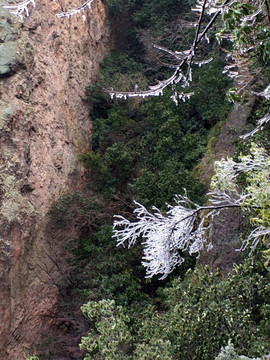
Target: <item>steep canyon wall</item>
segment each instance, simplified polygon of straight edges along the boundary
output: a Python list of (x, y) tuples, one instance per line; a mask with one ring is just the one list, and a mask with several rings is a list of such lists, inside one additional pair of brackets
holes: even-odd
[[(63, 193), (80, 187), (83, 183), (84, 171), (77, 159), (77, 155), (87, 149), (91, 132), (91, 126), (88, 115), (89, 109), (83, 100), (85, 95), (85, 87), (95, 79), (100, 60), (110, 47), (110, 39), (105, 8), (100, 0), (95, 1), (84, 23), (80, 15), (76, 15), (69, 19), (57, 19), (54, 13), (67, 10), (69, 6), (79, 5), (80, 1), (63, 0), (59, 1), (44, 0), (37, 2), (29, 17), (21, 21), (0, 6), (0, 249), (0, 359), (10, 360), (25, 359), (34, 345), (39, 343), (44, 333), (50, 326), (50, 319), (48, 315), (57, 301), (57, 288), (47, 284), (43, 277), (50, 272), (50, 267), (46, 260), (49, 250), (45, 243), (46, 214), (52, 203)], [(43, 263), (47, 270), (40, 273), (36, 270), (39, 263)]]

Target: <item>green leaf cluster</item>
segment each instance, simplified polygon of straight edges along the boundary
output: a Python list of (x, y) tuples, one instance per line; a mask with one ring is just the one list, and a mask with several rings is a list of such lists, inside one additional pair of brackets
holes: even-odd
[[(262, 12), (257, 12), (258, 8), (256, 4), (252, 2), (246, 2), (236, 1), (231, 4), (228, 10), (224, 12), (222, 17), (223, 23), (223, 27), (219, 33), (217, 33), (217, 38), (220, 39), (223, 35), (225, 39), (228, 34), (233, 47), (236, 51), (236, 56), (238, 51), (239, 58), (241, 55), (241, 49), (244, 47), (250, 47), (250, 51), (244, 54), (245, 63), (247, 64), (247, 58), (249, 62), (248, 65), (249, 67), (254, 64), (259, 60), (264, 63), (268, 62), (270, 54), (270, 29), (263, 20)], [(253, 24), (251, 24), (247, 21), (241, 21), (248, 15), (252, 15), (255, 20)]]
[(88, 353), (84, 356), (84, 360), (91, 359), (122, 360), (127, 359), (126, 354), (132, 341), (132, 337), (128, 330), (127, 324), (129, 321), (129, 317), (125, 315), (121, 306), (116, 306), (115, 301), (113, 300), (102, 300), (98, 302), (93, 302), (91, 301), (81, 307), (81, 309), (85, 317), (92, 321), (93, 325), (92, 331), (86, 336), (82, 338), (80, 346), (81, 349), (86, 349)]

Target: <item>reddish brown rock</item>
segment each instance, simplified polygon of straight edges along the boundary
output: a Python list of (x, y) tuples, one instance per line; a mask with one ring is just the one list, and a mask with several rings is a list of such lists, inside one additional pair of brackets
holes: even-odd
[[(49, 261), (50, 251), (44, 230), (46, 226), (45, 216), (52, 203), (63, 193), (80, 187), (83, 183), (84, 171), (77, 158), (78, 154), (87, 149), (91, 133), (91, 125), (88, 114), (89, 110), (83, 100), (85, 95), (85, 87), (95, 79), (100, 61), (111, 45), (104, 6), (100, 0), (94, 2), (91, 10), (86, 12), (87, 18), (85, 23), (79, 14), (68, 20), (55, 18), (55, 12), (67, 9), (71, 1), (56, 1), (44, 0), (38, 2), (28, 18), (21, 22), (6, 11), (0, 9), (0, 40), (9, 44), (10, 54), (0, 78), (0, 250), (0, 359), (11, 360), (22, 360), (34, 351), (53, 322), (54, 309), (58, 296), (58, 288), (47, 279), (57, 276), (54, 264)], [(55, 238), (55, 247), (60, 239), (58, 234)], [(69, 238), (75, 237), (75, 233), (70, 232)], [(72, 5), (76, 5), (76, 1), (72, 1)]]

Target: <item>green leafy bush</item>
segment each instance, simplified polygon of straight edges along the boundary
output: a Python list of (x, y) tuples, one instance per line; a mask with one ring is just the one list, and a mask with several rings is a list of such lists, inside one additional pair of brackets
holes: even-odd
[[(120, 356), (124, 359), (141, 360), (159, 359), (176, 360), (212, 360), (217, 356), (216, 360), (227, 359), (243, 360), (249, 357), (257, 357), (269, 352), (270, 346), (269, 334), (270, 330), (270, 309), (268, 300), (270, 295), (270, 274), (257, 260), (253, 264), (249, 259), (242, 264), (235, 267), (232, 273), (225, 277), (219, 271), (212, 272), (206, 267), (198, 267), (193, 271), (188, 271), (183, 280), (176, 278), (164, 288), (160, 288), (158, 292), (158, 310), (149, 305), (141, 309), (133, 320), (121, 325), (121, 332), (119, 339), (128, 335), (128, 345)], [(87, 336), (90, 343), (98, 341), (99, 350), (107, 346), (107, 337), (103, 337), (95, 330)], [(108, 326), (112, 326), (112, 319), (117, 316), (117, 309), (114, 302), (109, 309), (109, 315)], [(128, 307), (126, 303), (124, 308), (119, 308), (121, 319), (128, 315)], [(230, 345), (220, 352), (220, 348), (228, 343), (230, 338), (236, 346), (237, 351)], [(91, 303), (91, 308), (105, 305), (106, 301)], [(239, 357), (236, 353), (245, 354)], [(110, 349), (106, 355), (110, 355)], [(107, 330), (110, 335), (111, 330)], [(100, 317), (98, 321), (102, 321)]]
[(122, 360), (127, 359), (126, 353), (127, 355), (132, 340), (132, 336), (128, 330), (127, 323), (130, 321), (128, 316), (125, 315), (121, 306), (116, 306), (115, 301), (111, 300), (102, 300), (98, 302), (89, 302), (81, 307), (81, 309), (85, 317), (92, 321), (93, 325), (92, 330), (87, 336), (82, 338), (80, 346), (81, 349), (86, 349), (88, 353), (84, 356), (84, 360), (91, 359), (118, 360)]
[(144, 321), (139, 331), (139, 340), (138, 345), (143, 352), (143, 345), (146, 351), (147, 346), (153, 339), (167, 341), (170, 346), (170, 353), (173, 359), (202, 360), (212, 360), (217, 354), (220, 348), (231, 339), (237, 347), (237, 351), (248, 356), (260, 356), (270, 349), (269, 332), (269, 325), (270, 313), (269, 302), (270, 290), (269, 281), (270, 274), (260, 265), (252, 265), (250, 261), (246, 261), (245, 263), (235, 268), (232, 274), (225, 278), (218, 272), (211, 272), (206, 268), (197, 267), (194, 272), (188, 272), (183, 281), (176, 279), (166, 288), (160, 290), (159, 295), (164, 307), (163, 312), (155, 311)]

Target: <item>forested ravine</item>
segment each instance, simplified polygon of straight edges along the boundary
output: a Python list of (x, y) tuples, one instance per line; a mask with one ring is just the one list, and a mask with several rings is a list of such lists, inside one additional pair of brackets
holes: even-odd
[[(254, 145), (253, 140), (269, 152), (269, 126), (246, 140), (238, 137), (255, 128), (257, 116), (262, 117), (268, 109), (267, 101), (246, 90), (241, 100), (234, 87), (244, 86), (236, 81), (251, 80), (246, 66), (243, 71), (243, 76), (233, 81), (225, 73), (227, 38), (219, 44), (216, 40), (221, 23), (228, 21), (227, 30), (237, 25), (241, 16), (261, 16), (248, 4), (233, 0), (227, 15), (208, 29), (207, 36), (196, 46), (198, 14), (191, 10), (193, 2), (185, 0), (96, 0), (83, 3), (79, 0), (45, 1), (26, 2), (31, 15), (19, 19), (0, 6), (0, 244), (0, 359), (15, 360), (77, 360), (81, 359), (118, 360), (222, 360), (259, 359), (270, 352), (270, 275), (267, 257), (268, 236), (264, 237), (250, 258), (249, 251), (235, 252), (254, 224), (268, 226), (268, 203), (263, 196), (262, 205), (247, 196), (247, 202), (209, 217), (204, 210), (192, 225), (186, 246), (174, 252), (172, 243), (163, 257), (174, 255), (184, 260), (178, 268), (146, 273), (150, 262), (144, 250), (152, 231), (142, 233), (143, 240), (130, 248), (116, 245), (115, 215), (122, 215), (127, 223), (136, 220), (136, 207), (140, 203), (151, 221), (156, 216), (166, 223), (166, 211), (176, 204), (205, 210), (210, 201), (206, 191), (213, 188), (214, 162), (230, 156), (232, 169), (223, 175), (225, 180), (232, 178), (232, 201), (253, 186), (257, 195), (261, 180), (267, 189), (269, 176), (261, 176), (256, 166), (248, 173), (232, 173), (242, 160), (247, 167), (257, 156), (268, 164), (267, 156)], [(192, 71), (188, 95), (180, 96), (178, 81), (188, 82), (182, 75), (159, 93), (154, 90), (168, 79), (191, 45), (196, 52), (183, 62), (183, 71)], [(202, 250), (199, 258), (190, 249), (200, 227), (209, 229), (202, 244), (210, 243), (214, 246), (210, 251)], [(269, 63), (259, 57), (252, 70), (260, 75), (260, 88), (267, 84), (269, 77)], [(147, 91), (149, 85), (154, 97), (134, 96)], [(153, 243), (154, 261), (162, 257)], [(206, 27), (210, 16), (202, 17), (201, 28)], [(169, 232), (168, 242), (177, 226), (178, 221)], [(145, 210), (153, 208), (155, 213), (153, 217)], [(261, 38), (267, 32), (258, 27)], [(229, 198), (230, 190), (225, 189), (225, 197)], [(215, 175), (216, 184), (222, 181)]]

